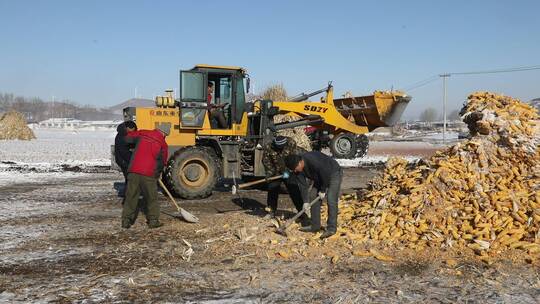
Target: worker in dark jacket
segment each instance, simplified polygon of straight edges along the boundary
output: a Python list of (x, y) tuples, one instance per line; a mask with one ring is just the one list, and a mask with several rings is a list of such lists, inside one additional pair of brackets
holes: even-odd
[[(298, 147), (294, 139), (282, 136), (276, 136), (271, 142), (265, 145), (262, 160), (266, 175), (267, 178), (279, 175), (284, 175), (283, 179), (276, 180), (268, 183), (267, 187), (268, 191), (267, 200), (267, 205), (270, 209), (269, 216), (274, 218), (277, 210), (279, 194), (282, 182), (284, 181), (291, 199), (293, 203), (298, 211), (302, 210), (303, 206), (303, 202), (298, 184), (296, 175), (290, 175), (284, 161), (285, 157), (289, 155), (302, 154), (307, 151), (302, 148)], [(308, 224), (306, 215), (300, 218), (303, 224)]]
[(122, 213), (122, 227), (127, 229), (133, 224), (139, 211), (138, 204), (139, 195), (142, 193), (143, 198), (146, 203), (147, 212), (146, 217), (149, 228), (157, 228), (163, 226), (159, 221), (160, 208), (157, 199), (157, 180), (166, 164), (168, 159), (168, 147), (165, 138), (170, 132), (170, 125), (164, 124), (160, 124), (156, 130), (144, 130), (129, 132), (125, 138), (127, 143), (132, 143), (136, 145), (128, 169), (128, 183), (125, 200)]
[[(328, 217), (326, 230), (321, 236), (322, 239), (333, 236), (337, 231), (338, 202), (343, 174), (340, 166), (334, 159), (318, 151), (313, 151), (300, 155), (290, 155), (285, 160), (287, 167), (296, 174), (303, 173), (305, 177), (313, 181), (314, 185), (318, 192), (318, 194), (321, 199), (311, 207), (311, 217), (312, 225), (300, 228), (305, 232), (318, 232), (321, 228), (320, 209), (322, 199), (327, 198), (328, 210)], [(306, 180), (299, 179), (302, 183), (300, 187), (304, 204), (304, 208), (307, 209), (310, 201), (309, 186)]]
[(125, 121), (118, 125), (117, 130), (117, 134), (115, 138), (115, 144), (114, 148), (115, 156), (115, 161), (120, 168), (124, 176), (125, 181), (124, 188), (120, 191), (119, 196), (124, 197), (127, 185), (127, 179), (129, 162), (131, 158), (133, 145), (128, 144), (125, 140), (125, 136), (126, 136), (128, 132), (132, 132), (137, 130), (136, 122), (130, 121)]

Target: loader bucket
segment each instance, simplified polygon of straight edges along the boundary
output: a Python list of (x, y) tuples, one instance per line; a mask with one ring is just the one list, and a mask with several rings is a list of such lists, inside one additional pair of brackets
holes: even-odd
[(388, 92), (376, 91), (373, 95), (335, 99), (334, 104), (342, 115), (355, 123), (355, 124), (368, 127), (370, 131), (378, 127), (390, 127), (397, 123), (406, 107), (410, 101), (411, 97), (401, 92)]

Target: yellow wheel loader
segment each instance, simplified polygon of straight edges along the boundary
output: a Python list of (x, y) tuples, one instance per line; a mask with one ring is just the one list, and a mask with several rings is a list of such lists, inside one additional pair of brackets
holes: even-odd
[[(246, 94), (249, 90), (249, 76), (245, 69), (239, 67), (198, 65), (192, 69), (180, 71), (180, 84), (179, 99), (174, 97), (172, 91), (166, 91), (165, 96), (156, 96), (156, 106), (151, 108), (141, 107), (128, 107), (123, 110), (124, 119), (136, 121), (139, 129), (153, 129), (162, 123), (171, 126), (171, 133), (166, 139), (169, 146), (170, 158), (163, 177), (166, 185), (179, 196), (186, 199), (195, 199), (209, 196), (220, 178), (234, 178), (263, 177), (265, 172), (261, 160), (265, 144), (271, 141), (277, 131), (300, 126), (310, 127), (310, 137), (315, 148), (330, 147), (333, 153), (341, 157), (352, 157), (358, 154), (359, 145), (368, 141), (364, 134), (378, 127), (393, 125), (398, 120), (411, 97), (399, 92), (390, 93), (378, 92), (371, 96), (333, 99), (333, 88), (331, 84), (322, 90), (283, 101), (266, 100), (246, 101)], [(278, 114), (284, 114), (298, 117), (296, 121), (274, 124), (273, 116)], [(325, 93), (320, 101), (307, 101), (309, 97)], [(223, 115), (226, 125), (218, 125), (217, 115)]]

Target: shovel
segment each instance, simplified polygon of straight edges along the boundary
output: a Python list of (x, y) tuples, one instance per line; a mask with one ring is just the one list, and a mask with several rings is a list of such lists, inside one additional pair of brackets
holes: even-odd
[(254, 185), (262, 183), (267, 182), (273, 181), (279, 179), (283, 177), (283, 175), (278, 175), (268, 178), (266, 178), (254, 181), (232, 186), (232, 194), (235, 195), (239, 189), (241, 189)]
[[(302, 215), (309, 209), (303, 208), (302, 210), (298, 212), (295, 216), (288, 220), (278, 228), (277, 227), (276, 233), (280, 234), (284, 236), (288, 236), (287, 235), (286, 229), (291, 225)], [(311, 208), (316, 202), (322, 198), (318, 195), (314, 200), (309, 203), (309, 208)]]
[(167, 214), (176, 217), (180, 216), (186, 221), (192, 223), (198, 223), (199, 219), (197, 217), (180, 207), (167, 188), (163, 183), (161, 179), (160, 177), (158, 180), (159, 184), (166, 193), (171, 202), (177, 209), (180, 215), (176, 214)]

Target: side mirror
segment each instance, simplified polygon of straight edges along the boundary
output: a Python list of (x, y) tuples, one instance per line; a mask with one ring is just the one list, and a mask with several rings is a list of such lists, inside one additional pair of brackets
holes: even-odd
[(249, 93), (250, 91), (250, 79), (248, 76), (246, 79), (246, 93)]

